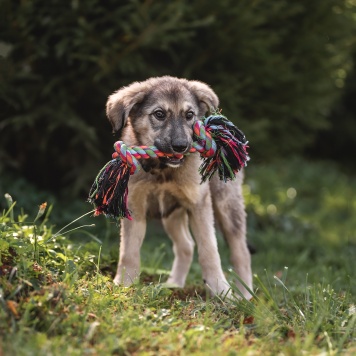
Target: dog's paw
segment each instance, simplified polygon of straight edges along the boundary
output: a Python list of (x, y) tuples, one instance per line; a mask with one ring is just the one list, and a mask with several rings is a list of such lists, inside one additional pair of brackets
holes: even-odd
[(175, 283), (171, 282), (167, 282), (169, 281), (162, 283), (162, 285), (164, 288), (173, 289), (182, 288), (181, 286)]
[(117, 273), (114, 279), (113, 278), (113, 283), (118, 286), (130, 287), (128, 286), (130, 286), (138, 280), (138, 276), (139, 275), (135, 274), (132, 276), (128, 273), (125, 270), (125, 274), (124, 272)]
[(233, 294), (231, 288), (229, 284), (225, 278), (216, 278), (209, 281), (204, 279), (204, 283), (212, 296), (216, 297), (223, 300), (232, 299), (234, 299)]
[(170, 285), (175, 286), (172, 288), (183, 288), (185, 285), (185, 278), (178, 277), (174, 276), (170, 276), (165, 283), (168, 285)]
[(122, 280), (123, 279), (118, 276), (117, 276), (113, 279), (113, 283), (117, 286), (124, 286), (124, 284)]

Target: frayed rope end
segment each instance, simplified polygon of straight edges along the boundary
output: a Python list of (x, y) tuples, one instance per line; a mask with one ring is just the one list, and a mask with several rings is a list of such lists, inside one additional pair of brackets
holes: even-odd
[(100, 171), (93, 184), (89, 193), (88, 202), (93, 204), (95, 208), (94, 217), (103, 214), (107, 217), (118, 218), (116, 219), (125, 218), (132, 220), (130, 212), (127, 208), (128, 187), (128, 183), (130, 175), (130, 167), (118, 158), (116, 158), (106, 164)]
[[(224, 116), (219, 114), (208, 116), (203, 120), (203, 124), (207, 133), (209, 134), (216, 145), (216, 149), (215, 152), (207, 157), (202, 155), (204, 160), (199, 169), (203, 182), (211, 179), (215, 172), (218, 172), (220, 180), (226, 181), (235, 179), (237, 174), (241, 168), (247, 165), (247, 163), (250, 159), (247, 152), (248, 142), (242, 131), (238, 129), (235, 125)], [(197, 142), (199, 142), (199, 137), (196, 137)]]

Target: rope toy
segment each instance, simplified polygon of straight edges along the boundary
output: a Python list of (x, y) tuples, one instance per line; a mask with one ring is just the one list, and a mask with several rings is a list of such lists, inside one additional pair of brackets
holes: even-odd
[[(217, 170), (220, 180), (234, 180), (239, 170), (246, 165), (250, 158), (247, 153), (248, 143), (243, 132), (224, 116), (218, 113), (197, 121), (193, 125), (193, 142), (192, 147), (185, 155), (199, 151), (203, 161), (199, 169), (203, 182), (211, 179)], [(114, 145), (115, 151), (112, 155), (112, 159), (99, 172), (90, 190), (88, 201), (94, 205), (95, 209), (94, 216), (103, 215), (119, 219), (124, 217), (133, 220), (127, 207), (128, 183), (130, 176), (141, 169), (140, 159), (145, 159), (163, 157), (171, 157), (182, 158), (183, 154), (169, 154), (161, 152), (154, 146), (126, 146), (124, 142), (118, 140)]]

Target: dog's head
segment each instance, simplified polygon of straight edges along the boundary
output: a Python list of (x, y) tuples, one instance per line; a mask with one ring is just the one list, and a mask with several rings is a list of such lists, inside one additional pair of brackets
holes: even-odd
[[(113, 93), (108, 99), (106, 107), (106, 112), (115, 132), (123, 131), (122, 137), (127, 145), (154, 145), (161, 151), (165, 153), (176, 153), (183, 154), (191, 148), (193, 134), (192, 127), (194, 121), (202, 117), (206, 112), (217, 109), (219, 101), (217, 96), (207, 84), (197, 81), (192, 81), (166, 76), (165, 77), (151, 78), (142, 82), (136, 82)], [(173, 157), (161, 159), (169, 166), (177, 167), (184, 161)]]

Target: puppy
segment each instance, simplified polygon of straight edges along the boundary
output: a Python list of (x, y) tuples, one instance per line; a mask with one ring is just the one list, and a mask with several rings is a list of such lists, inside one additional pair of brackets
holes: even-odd
[[(129, 183), (128, 207), (132, 214), (133, 220), (123, 219), (121, 225), (121, 237), (119, 261), (114, 283), (128, 286), (138, 278), (140, 271), (140, 250), (146, 231), (146, 218), (151, 217), (160, 217), (165, 230), (172, 241), (175, 258), (167, 284), (183, 287), (193, 258), (194, 238), (197, 245), (200, 264), (204, 281), (214, 295), (230, 293), (230, 287), (222, 270), (214, 226), (215, 217), (231, 250), (231, 261), (235, 271), (252, 291), (251, 259), (246, 240), (246, 220), (241, 185), (244, 173), (238, 172), (236, 181), (224, 183), (215, 175), (210, 182), (202, 183), (198, 168), (201, 162), (199, 153), (193, 153), (180, 159), (175, 157), (141, 160), (143, 169), (131, 177)], [(208, 85), (201, 82), (165, 76), (134, 83), (115, 92), (107, 99), (106, 112), (114, 131), (121, 134), (120, 139), (128, 145), (155, 145), (161, 152), (185, 154), (191, 148), (193, 135), (192, 126), (194, 122), (212, 110), (217, 109), (219, 102), (218, 97)], [(244, 297), (248, 299), (252, 296), (240, 282), (236, 281), (237, 286)]]

